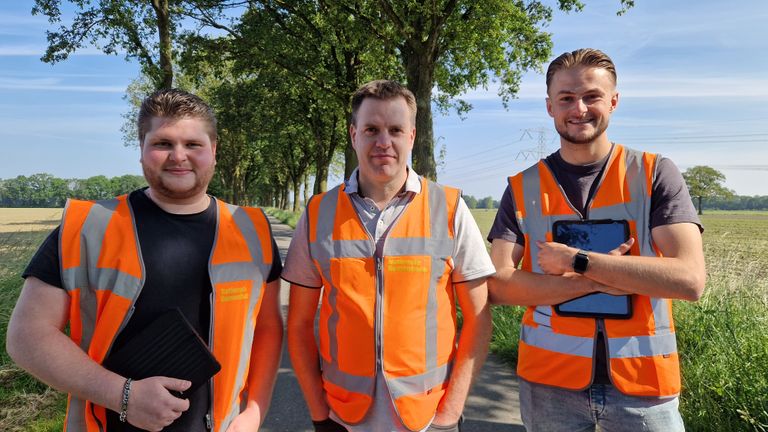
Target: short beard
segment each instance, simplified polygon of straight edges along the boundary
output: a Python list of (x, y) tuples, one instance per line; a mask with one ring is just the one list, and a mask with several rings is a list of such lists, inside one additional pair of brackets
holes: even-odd
[(602, 122), (598, 124), (594, 133), (586, 137), (578, 138), (571, 135), (567, 132), (567, 127), (562, 129), (556, 125), (555, 129), (562, 139), (568, 142), (575, 144), (589, 144), (596, 140), (600, 136), (607, 130), (608, 124), (607, 122)]
[(185, 200), (206, 193), (208, 186), (211, 181), (214, 174), (214, 169), (212, 166), (209, 170), (197, 173), (195, 184), (191, 188), (184, 190), (174, 190), (165, 185), (161, 176), (156, 176), (150, 173), (142, 166), (144, 176), (149, 186), (152, 190), (165, 197), (176, 200)]

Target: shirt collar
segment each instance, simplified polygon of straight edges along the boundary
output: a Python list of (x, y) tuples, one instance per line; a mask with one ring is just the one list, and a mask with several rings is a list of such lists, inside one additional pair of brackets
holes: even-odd
[[(405, 184), (405, 190), (399, 194), (410, 192), (417, 194), (421, 193), (421, 182), (417, 173), (410, 167), (407, 167), (407, 176)], [(359, 172), (359, 168), (355, 168), (353, 172), (345, 182), (345, 192), (348, 194), (359, 194), (359, 183), (358, 178)]]

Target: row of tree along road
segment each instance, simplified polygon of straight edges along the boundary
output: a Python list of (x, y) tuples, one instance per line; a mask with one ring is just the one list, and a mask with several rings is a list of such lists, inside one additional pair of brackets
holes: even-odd
[[(0, 178), (0, 207), (63, 207), (67, 198), (75, 198), (91, 200), (106, 199), (146, 186), (146, 182), (142, 176), (126, 175), (115, 177), (96, 176), (85, 179), (62, 179), (46, 173), (42, 173), (4, 180)], [(703, 209), (741, 210), (768, 210), (768, 196), (738, 196), (722, 185), (726, 178), (718, 171), (708, 166), (698, 166), (687, 169), (683, 174), (694, 202), (698, 204), (699, 212)], [(303, 183), (302, 193), (289, 196), (287, 187), (276, 196), (276, 207), (285, 209), (300, 207), (302, 203), (306, 203), (311, 193), (309, 183)], [(463, 198), (470, 209), (493, 209), (499, 207), (499, 202), (490, 196), (479, 199), (471, 195), (464, 195)], [(221, 197), (226, 196), (225, 187), (220, 178), (208, 187), (211, 194)], [(300, 198), (291, 200), (292, 196)]]
[[(435, 180), (436, 169), (432, 121), (433, 101), (439, 110), (455, 109), (463, 114), (472, 108), (456, 96), (494, 81), (499, 83), (499, 101), (504, 104), (516, 95), (524, 72), (539, 69), (551, 57), (552, 35), (545, 31), (555, 7), (565, 11), (580, 11), (584, 5), (578, 0), (559, 0), (553, 7), (538, 1), (484, 0), (162, 0), (145, 1), (36, 0), (32, 13), (47, 16), (54, 26), (48, 33), (49, 47), (41, 60), (52, 63), (62, 61), (78, 49), (92, 44), (108, 54), (123, 53), (141, 65), (142, 75), (128, 88), (126, 98), (134, 108), (126, 116), (125, 135), (130, 145), (136, 145), (133, 122), (136, 105), (146, 94), (158, 88), (181, 87), (203, 96), (217, 111), (220, 123), (218, 188), (230, 202), (278, 206), (287, 203), (288, 190), (298, 197), (301, 185), (313, 181), (313, 193), (325, 191), (329, 170), (349, 174), (357, 164), (346, 142), (350, 94), (364, 82), (382, 77), (403, 81), (417, 98), (417, 135), (413, 153), (414, 170)], [(614, 12), (621, 13), (633, 4), (633, 0), (616, 0)]]

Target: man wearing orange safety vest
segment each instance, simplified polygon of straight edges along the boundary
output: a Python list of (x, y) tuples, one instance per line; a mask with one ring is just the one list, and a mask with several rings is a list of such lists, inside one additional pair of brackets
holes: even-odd
[[(528, 306), (522, 322), (519, 350), (520, 404), (523, 421), (528, 431), (602, 430), (607, 431), (684, 431), (678, 408), (680, 377), (671, 299), (697, 300), (704, 290), (705, 272), (700, 223), (682, 177), (672, 161), (655, 154), (637, 151), (609, 141), (606, 130), (611, 115), (619, 103), (614, 63), (603, 52), (592, 49), (581, 49), (558, 56), (548, 67), (546, 107), (560, 136), (560, 150), (510, 178), (488, 240), (492, 242), (491, 256), (498, 272), (488, 285), (493, 303)], [(553, 241), (553, 226), (564, 221), (599, 221), (621, 222), (629, 236), (616, 239), (602, 253), (586, 251)], [(584, 313), (568, 314), (554, 305), (595, 292), (629, 296), (630, 312), (607, 316), (601, 308)]]
[[(138, 117), (141, 163), (149, 187), (110, 200), (98, 201), (68, 200), (60, 225), (46, 240), (24, 272), (25, 283), (8, 326), (7, 351), (19, 365), (52, 387), (69, 393), (65, 429), (70, 432), (161, 431), (229, 431), (256, 430), (262, 422), (270, 401), (278, 366), (283, 332), (279, 304), (280, 261), (267, 219), (260, 209), (227, 204), (205, 193), (216, 165), (217, 123), (211, 108), (195, 95), (174, 89), (157, 91), (143, 101)], [(185, 394), (191, 382), (162, 376), (140, 379), (115, 373), (101, 366), (156, 318), (177, 307), (204, 340), (222, 367), (207, 384)]]
[[(435, 430), (458, 431), (463, 408), (472, 380), (485, 358), (491, 327), (485, 280), (494, 270), (480, 233), (458, 190), (437, 184), (420, 177), (406, 164), (414, 144), (416, 105), (412, 92), (395, 82), (381, 80), (363, 85), (352, 97), (351, 141), (360, 165), (344, 184), (312, 198), (296, 227), (282, 277), (291, 283), (288, 322), (288, 349), (316, 431), (412, 431)], [(457, 332), (456, 300), (461, 307), (463, 320), (460, 337)], [(322, 295), (318, 325), (318, 345), (314, 331), (315, 315)]]

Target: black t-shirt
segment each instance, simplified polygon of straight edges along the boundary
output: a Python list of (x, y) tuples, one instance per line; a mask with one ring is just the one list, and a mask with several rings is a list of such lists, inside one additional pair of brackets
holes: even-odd
[[(214, 199), (204, 212), (186, 215), (180, 215), (164, 212), (142, 190), (132, 192), (129, 198), (135, 217), (141, 253), (145, 268), (145, 283), (135, 305), (133, 314), (124, 329), (115, 339), (111, 351), (119, 349), (139, 331), (168, 309), (178, 307), (204, 340), (208, 341), (211, 309), (210, 300), (212, 289), (208, 272), (208, 263), (215, 235), (216, 219), (216, 205)], [(45, 240), (23, 273), (23, 277), (33, 276), (52, 286), (62, 287), (61, 276), (59, 269), (58, 227)], [(202, 386), (189, 396), (190, 408), (163, 431), (206, 431), (205, 419), (210, 403), (209, 386)], [(107, 410), (108, 431), (139, 431), (126, 423), (120, 423), (117, 413)], [(272, 238), (273, 262), (268, 281), (273, 281), (279, 278), (282, 266), (276, 244)]]
[[(656, 175), (652, 186), (650, 218), (649, 225), (651, 229), (658, 226), (684, 222), (696, 223), (702, 229), (701, 223), (693, 204), (683, 178), (678, 169), (671, 160), (660, 157), (656, 165)], [(610, 154), (601, 160), (587, 165), (574, 165), (565, 161), (558, 150), (545, 159), (569, 201), (577, 211), (584, 215), (587, 204), (595, 194), (598, 184), (597, 180), (607, 164)], [(489, 243), (496, 238), (516, 243), (524, 246), (524, 237), (515, 218), (515, 202), (510, 188), (508, 184), (500, 202), (500, 207), (488, 236)], [(600, 330), (595, 341), (594, 384), (610, 384), (607, 360), (607, 350), (604, 336)]]

